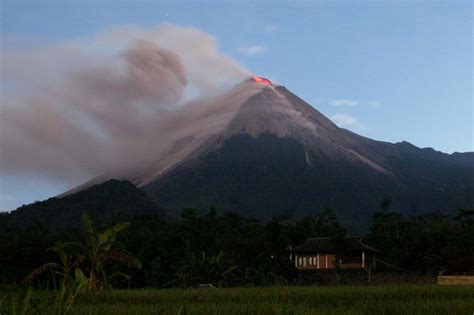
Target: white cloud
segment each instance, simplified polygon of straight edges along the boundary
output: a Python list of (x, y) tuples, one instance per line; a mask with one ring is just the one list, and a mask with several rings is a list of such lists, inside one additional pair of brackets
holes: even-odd
[(266, 51), (266, 47), (261, 45), (254, 45), (252, 46), (242, 46), (238, 48), (238, 51), (242, 54), (249, 56), (252, 56), (260, 54)]
[(358, 120), (356, 117), (346, 114), (336, 114), (331, 117), (331, 118), (334, 123), (341, 127), (354, 125), (355, 124), (359, 121)]
[(345, 99), (339, 99), (337, 100), (333, 100), (328, 103), (329, 105), (334, 106), (347, 106), (354, 107), (359, 105), (359, 102), (355, 100)]
[(269, 34), (270, 34), (274, 32), (278, 29), (276, 25), (272, 24), (267, 24), (266, 26), (265, 24), (264, 31)]

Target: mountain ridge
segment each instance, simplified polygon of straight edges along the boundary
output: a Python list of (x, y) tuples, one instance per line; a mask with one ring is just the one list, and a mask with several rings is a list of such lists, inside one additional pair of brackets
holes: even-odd
[(460, 208), (474, 208), (474, 152), (445, 154), (430, 148), (419, 148), (405, 141), (396, 143), (374, 140), (339, 127), (313, 107), (284, 87), (265, 81), (250, 78), (223, 94), (199, 104), (178, 110), (170, 121), (181, 116), (188, 117), (188, 124), (181, 126), (170, 138), (153, 163), (102, 175), (60, 196), (66, 196), (112, 178), (130, 181), (146, 193), (155, 202), (166, 209), (168, 216), (176, 215), (185, 207), (206, 209), (213, 206), (222, 211), (237, 211), (248, 216), (266, 220), (275, 215), (288, 214), (298, 217), (317, 213), (325, 208), (333, 208), (346, 224), (357, 229), (367, 224), (373, 211), (388, 208), (410, 214), (438, 210), (451, 213)]
[(4, 215), (4, 219), (10, 224), (18, 226), (27, 226), (35, 224), (40, 224), (45, 227), (58, 230), (71, 227), (79, 227), (81, 224), (81, 216), (86, 212), (95, 222), (106, 223), (111, 223), (129, 220), (137, 215), (155, 214), (159, 214), (163, 215), (163, 210), (157, 205), (149, 199), (145, 192), (135, 187), (131, 182), (112, 179), (60, 198), (54, 197), (27, 205), (23, 205), (14, 211)]

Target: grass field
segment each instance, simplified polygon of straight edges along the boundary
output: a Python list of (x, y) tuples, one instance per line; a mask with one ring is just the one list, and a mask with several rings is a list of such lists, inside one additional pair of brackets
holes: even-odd
[[(92, 296), (82, 296), (69, 312), (72, 314), (111, 314), (115, 315), (124, 314), (425, 314), (429, 315), (438, 314), (463, 314), (470, 315), (474, 314), (474, 286), (401, 285), (396, 286), (361, 286), (317, 287), (279, 287), (257, 288), (201, 289), (151, 289), (117, 290), (108, 291)], [(6, 295), (5, 291), (0, 291), (0, 295)]]

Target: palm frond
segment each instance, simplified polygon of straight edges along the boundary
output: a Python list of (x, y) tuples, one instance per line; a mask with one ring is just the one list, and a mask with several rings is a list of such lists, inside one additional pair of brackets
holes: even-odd
[(26, 283), (31, 281), (33, 280), (45, 272), (50, 271), (57, 270), (55, 269), (60, 269), (61, 267), (59, 264), (55, 263), (47, 263), (39, 267), (26, 276), (22, 282)]
[(86, 256), (82, 255), (80, 256), (72, 263), (72, 267), (78, 267), (85, 261), (85, 257)]
[(127, 228), (127, 227), (131, 224), (127, 222), (125, 223), (120, 223), (110, 228), (109, 228), (102, 234), (105, 239), (111, 238), (114, 237), (120, 232)]
[(91, 218), (90, 217), (88, 214), (84, 213), (81, 217), (82, 222), (84, 230), (86, 233), (90, 233), (92, 234), (95, 232), (94, 229)]
[(111, 274), (109, 278), (112, 279), (118, 278), (122, 278), (128, 281), (132, 280), (131, 279), (131, 276), (125, 273), (121, 272), (115, 272)]
[(75, 268), (75, 279), (80, 285), (85, 286), (87, 285), (88, 278), (86, 277), (81, 269), (77, 268)]
[(120, 251), (114, 250), (110, 250), (105, 253), (105, 257), (109, 260), (113, 261), (120, 262), (127, 265), (129, 267), (137, 269), (141, 269), (142, 267), (141, 262), (135, 257), (130, 254)]

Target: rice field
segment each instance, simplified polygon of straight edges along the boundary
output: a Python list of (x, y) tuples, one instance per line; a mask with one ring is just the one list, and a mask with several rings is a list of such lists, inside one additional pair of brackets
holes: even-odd
[(111, 314), (115, 315), (124, 314), (429, 314), (462, 314), (469, 315), (474, 314), (474, 286), (401, 285), (388, 286), (349, 286), (327, 287), (282, 287), (207, 289), (147, 289), (113, 290), (94, 295), (82, 296), (70, 310), (69, 314)]

